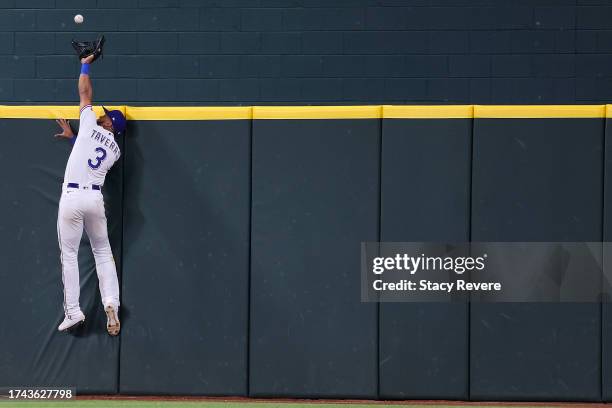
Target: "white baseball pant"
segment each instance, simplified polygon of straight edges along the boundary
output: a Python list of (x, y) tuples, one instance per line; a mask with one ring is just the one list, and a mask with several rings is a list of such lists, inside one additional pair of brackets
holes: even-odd
[(64, 288), (64, 311), (66, 315), (77, 314), (80, 310), (79, 298), (80, 294), (79, 277), (78, 252), (84, 226), (90, 241), (95, 260), (101, 298), (105, 307), (109, 305), (119, 306), (119, 288), (116, 268), (108, 237), (107, 224), (105, 213), (103, 196), (101, 191), (83, 187), (77, 188), (68, 188), (64, 186), (59, 206), (57, 227), (62, 267), (62, 280)]

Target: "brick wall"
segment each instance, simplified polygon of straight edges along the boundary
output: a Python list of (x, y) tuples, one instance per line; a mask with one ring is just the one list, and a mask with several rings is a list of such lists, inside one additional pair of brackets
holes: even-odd
[[(92, 39), (101, 31), (107, 35), (106, 58), (93, 67), (95, 101), (131, 104), (225, 104), (492, 103), (596, 103), (612, 101), (612, 0), (137, 0), (1, 0), (0, 5), (0, 103), (75, 103), (78, 64), (70, 46), (70, 38)], [(71, 20), (76, 12), (84, 15), (85, 23), (78, 26)]]

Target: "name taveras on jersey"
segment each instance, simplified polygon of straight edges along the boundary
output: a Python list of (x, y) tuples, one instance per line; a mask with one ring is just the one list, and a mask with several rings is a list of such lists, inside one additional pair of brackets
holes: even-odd
[(116, 156), (119, 156), (119, 146), (111, 139), (107, 136), (104, 135), (100, 132), (94, 129), (93, 129), (90, 137), (94, 140), (98, 141), (101, 145), (102, 144), (109, 149), (114, 152)]

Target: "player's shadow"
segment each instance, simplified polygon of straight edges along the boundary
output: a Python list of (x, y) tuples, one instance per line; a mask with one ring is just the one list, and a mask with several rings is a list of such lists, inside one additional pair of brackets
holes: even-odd
[[(138, 134), (136, 126), (136, 122), (128, 122), (126, 133), (123, 137), (121, 148), (122, 148), (121, 187), (122, 196), (120, 202), (120, 228), (118, 228), (117, 235), (121, 237), (117, 240), (121, 243), (121, 261), (118, 267), (121, 271), (120, 282), (121, 295), (122, 299), (120, 311), (120, 319), (123, 326), (129, 322), (130, 318), (130, 313), (129, 306), (123, 302), (123, 280), (124, 260), (128, 252), (132, 249), (132, 245), (140, 236), (144, 221), (144, 217), (137, 200), (132, 199), (140, 195), (142, 187), (142, 175), (143, 171), (142, 167), (144, 160), (142, 149), (136, 139)], [(129, 231), (126, 226), (129, 222)]]

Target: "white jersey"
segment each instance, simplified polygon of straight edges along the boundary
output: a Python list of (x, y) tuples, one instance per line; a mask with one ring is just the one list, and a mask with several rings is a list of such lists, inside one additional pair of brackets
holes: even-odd
[(80, 126), (78, 135), (67, 163), (64, 179), (64, 183), (77, 183), (82, 186), (93, 185), (103, 185), (107, 173), (120, 156), (120, 149), (114, 138), (113, 133), (97, 125), (97, 119), (91, 105), (86, 105), (81, 109), (80, 116)]

